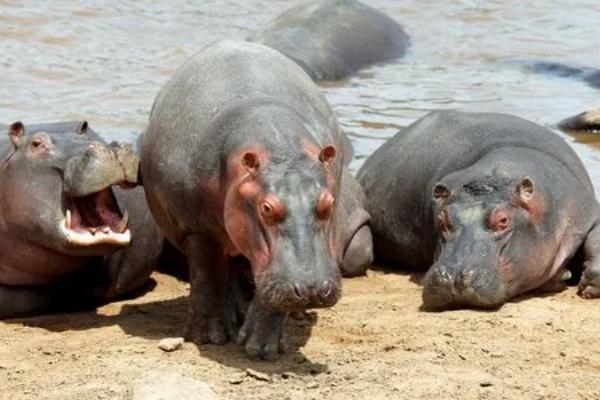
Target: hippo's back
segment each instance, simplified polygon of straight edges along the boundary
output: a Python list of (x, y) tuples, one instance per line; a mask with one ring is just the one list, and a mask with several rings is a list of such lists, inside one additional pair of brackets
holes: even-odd
[(356, 0), (318, 0), (294, 7), (283, 14), (263, 29), (250, 36), (249, 40), (267, 45), (281, 52), (295, 61), (315, 80), (332, 80), (341, 79), (368, 65), (400, 57), (404, 54), (409, 41), (408, 36), (397, 22), (385, 14)]

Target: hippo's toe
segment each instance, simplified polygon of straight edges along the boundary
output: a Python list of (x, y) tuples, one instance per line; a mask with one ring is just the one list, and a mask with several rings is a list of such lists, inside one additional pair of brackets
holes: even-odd
[(276, 361), (286, 350), (286, 342), (284, 334), (284, 329), (286, 314), (282, 313), (277, 313), (266, 309), (255, 299), (250, 306), (246, 319), (238, 335), (238, 343), (244, 345), (245, 351), (248, 356), (253, 359), (260, 359), (268, 361)]

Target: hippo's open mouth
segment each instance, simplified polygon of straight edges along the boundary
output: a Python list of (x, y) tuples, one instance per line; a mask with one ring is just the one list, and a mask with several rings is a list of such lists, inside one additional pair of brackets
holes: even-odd
[(67, 196), (65, 216), (60, 227), (70, 245), (81, 246), (112, 245), (125, 246), (131, 242), (131, 233), (128, 227), (128, 212), (121, 213), (111, 189), (107, 188), (85, 196), (77, 197)]

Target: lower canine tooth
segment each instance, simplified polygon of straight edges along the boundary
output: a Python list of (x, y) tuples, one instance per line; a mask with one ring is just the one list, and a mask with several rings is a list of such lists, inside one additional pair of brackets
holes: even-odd
[(87, 229), (89, 230), (88, 231), (93, 235), (95, 235), (95, 234), (97, 230), (95, 227), (91, 227)]
[(71, 211), (68, 209), (67, 209), (65, 217), (65, 226), (67, 229), (71, 229), (71, 225), (72, 219)]
[(107, 226), (104, 226), (100, 227), (100, 230), (104, 233), (108, 234), (110, 232), (110, 228)]
[(129, 216), (128, 213), (128, 211), (125, 211), (125, 212), (122, 219), (119, 223), (117, 227), (117, 232), (119, 233), (123, 233), (127, 229)]

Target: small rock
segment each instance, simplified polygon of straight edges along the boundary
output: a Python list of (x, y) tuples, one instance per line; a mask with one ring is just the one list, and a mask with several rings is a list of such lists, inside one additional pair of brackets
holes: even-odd
[(480, 386), (483, 387), (489, 387), (493, 386), (493, 383), (489, 381), (484, 381), (480, 383)]
[(560, 356), (565, 357), (566, 355), (567, 354), (563, 351), (560, 351)]
[(319, 387), (319, 384), (316, 382), (312, 382), (307, 385), (308, 390), (309, 389), (315, 389)]
[(238, 374), (230, 378), (229, 383), (235, 385), (240, 384), (243, 382), (246, 375), (244, 374)]
[(185, 377), (175, 372), (153, 371), (146, 372), (134, 385), (132, 400), (168, 400), (172, 399), (183, 400), (217, 400), (217, 396), (205, 382), (190, 378)]
[(268, 374), (257, 371), (250, 368), (246, 368), (246, 374), (249, 376), (254, 378), (260, 381), (270, 382), (273, 380), (272, 379)]
[(178, 338), (168, 338), (162, 339), (159, 343), (158, 347), (162, 350), (166, 352), (172, 352), (182, 348), (184, 342), (184, 338), (180, 337), (176, 337)]

